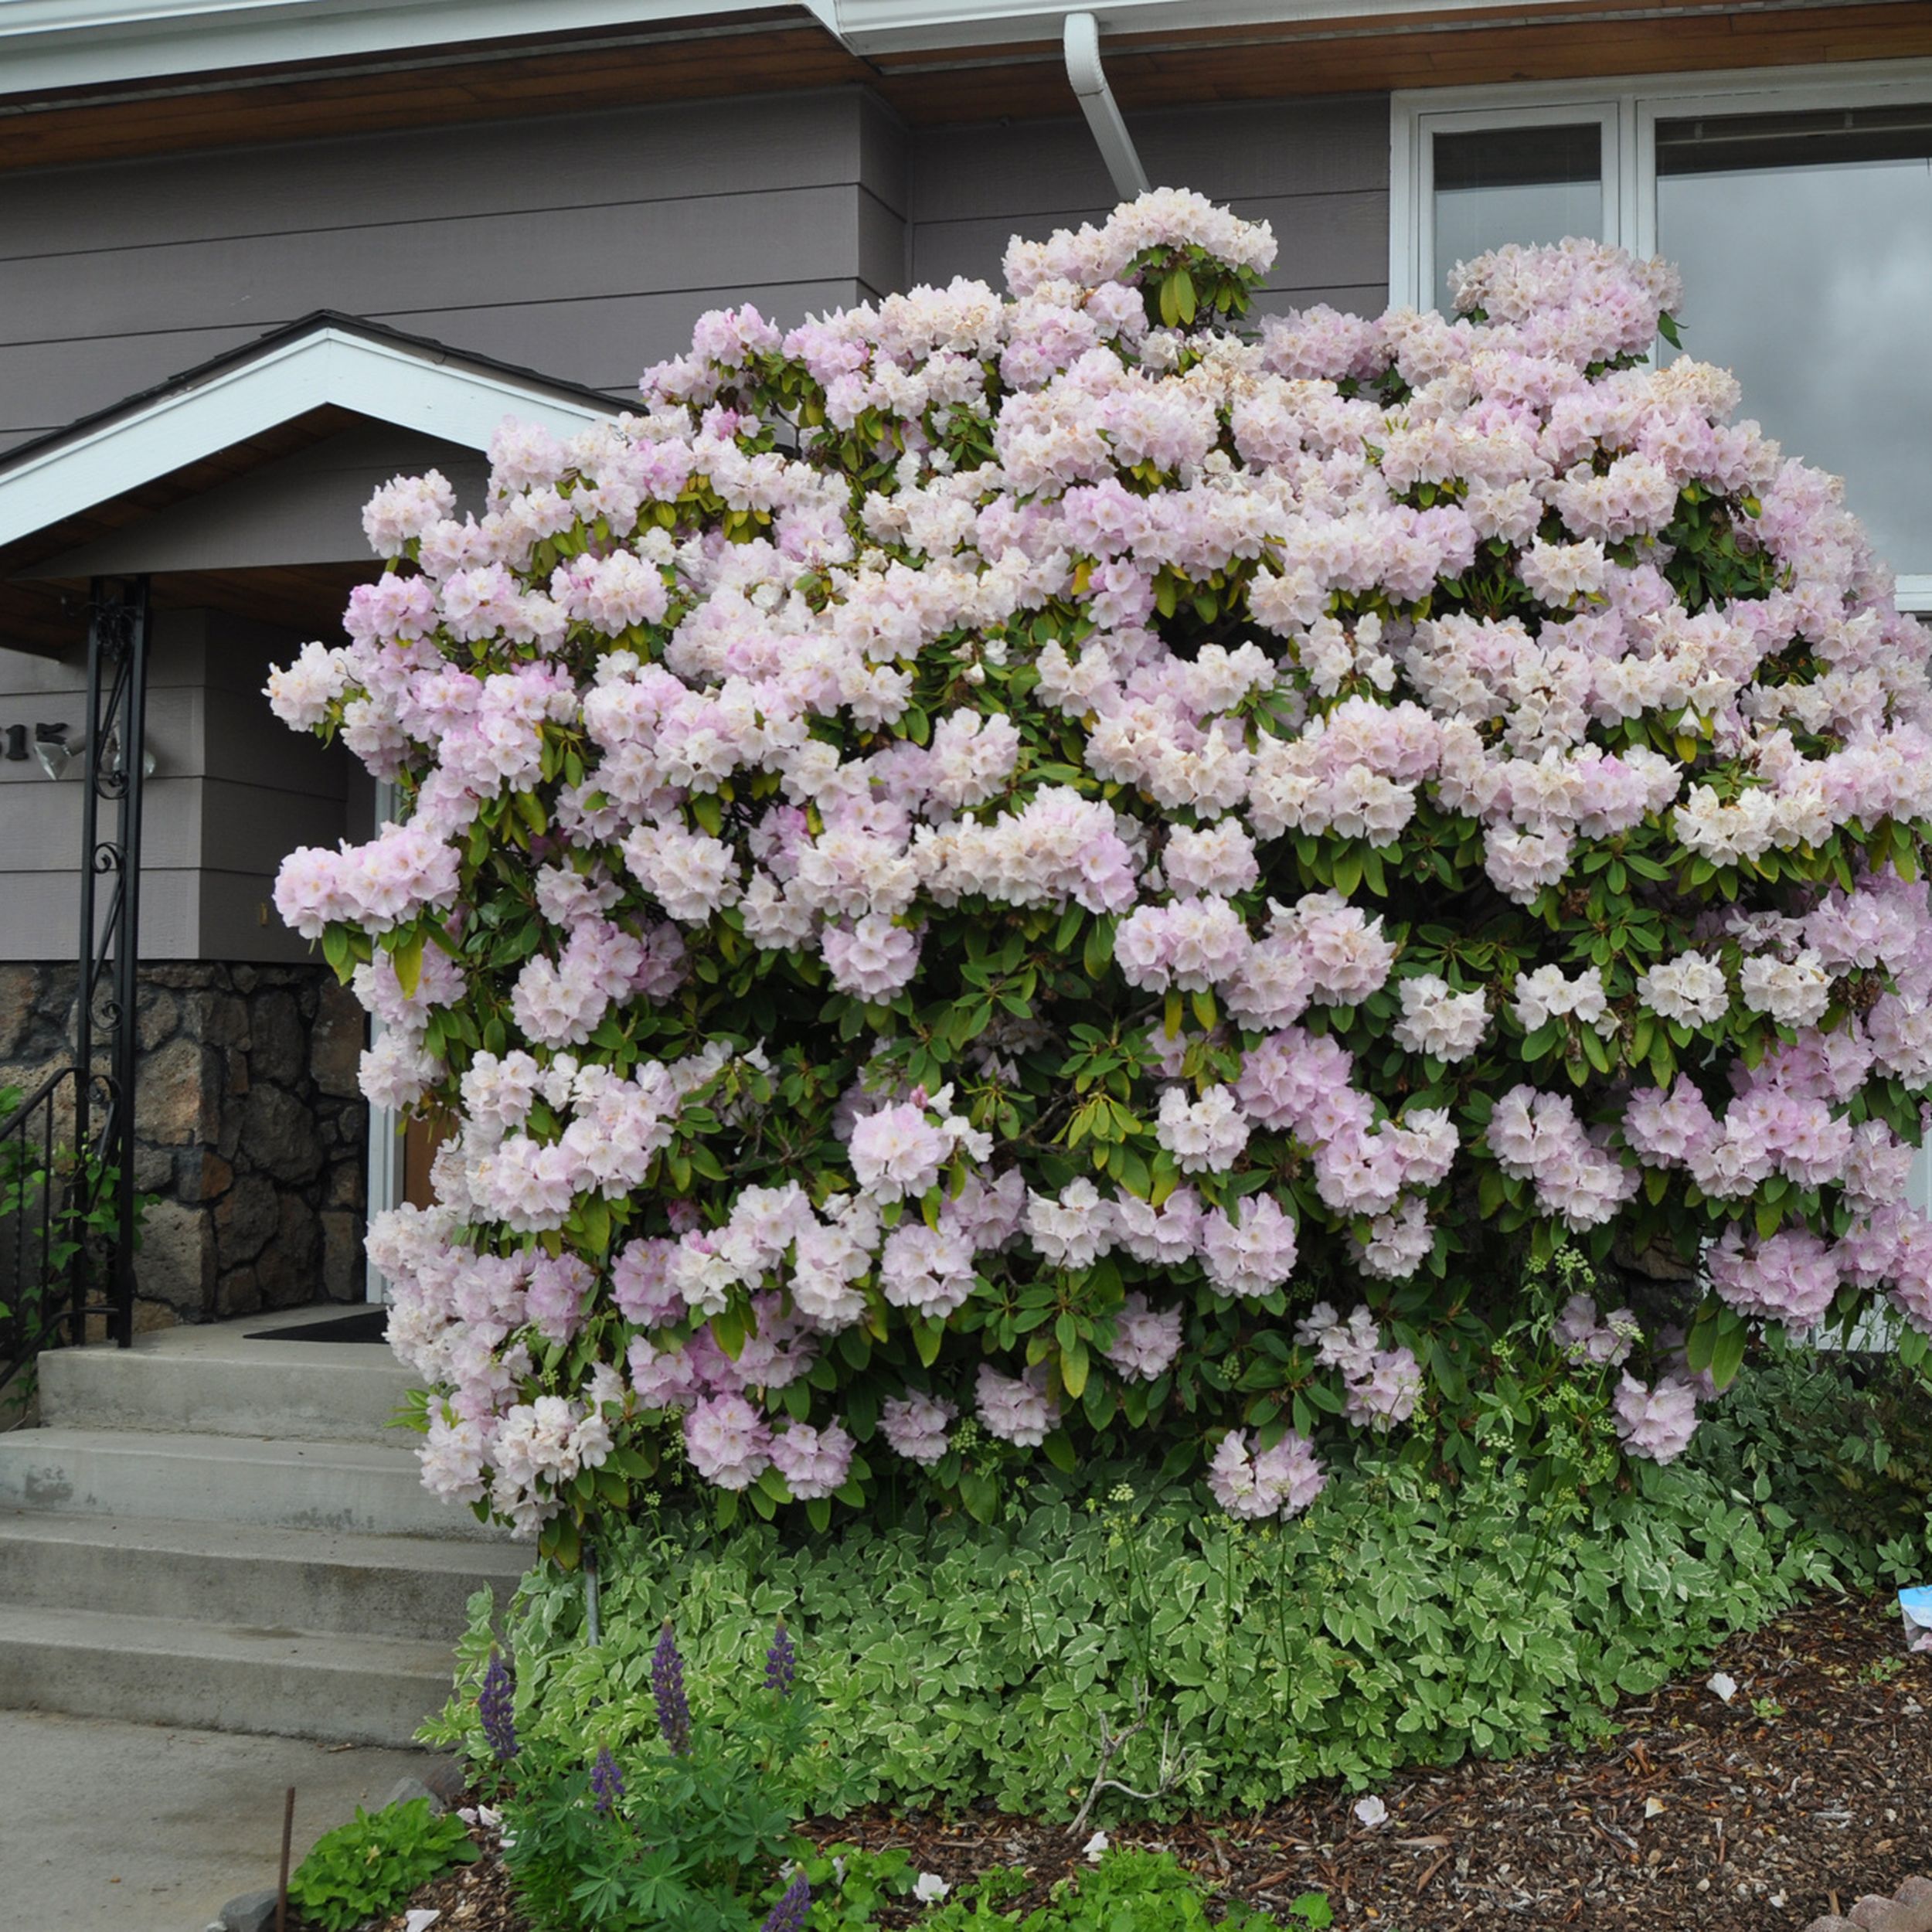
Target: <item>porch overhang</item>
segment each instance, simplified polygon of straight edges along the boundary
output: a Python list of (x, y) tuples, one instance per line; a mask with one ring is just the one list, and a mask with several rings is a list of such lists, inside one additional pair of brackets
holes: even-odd
[[(205, 544), (183, 534), (183, 505), (206, 496), (213, 511), (246, 478), (277, 488), (304, 451), (374, 424), (430, 444), (481, 454), (506, 417), (538, 423), (563, 437), (619, 412), (620, 403), (599, 393), (342, 315), (315, 315), (0, 456), (0, 645), (53, 655), (72, 648), (83, 628), (71, 613), (73, 587), (91, 574), (133, 566), (155, 577), (158, 602), (249, 607), (273, 621), (339, 601), (348, 585), (380, 567), (353, 543), (353, 519), (342, 516), (331, 543), (292, 546), (287, 556), (246, 559), (247, 567), (212, 570)], [(145, 528), (138, 566), (114, 565), (111, 554)], [(390, 471), (342, 483), (355, 508)]]

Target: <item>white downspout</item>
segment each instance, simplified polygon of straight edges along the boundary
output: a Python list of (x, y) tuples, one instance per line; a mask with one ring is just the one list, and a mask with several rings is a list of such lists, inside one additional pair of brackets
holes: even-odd
[(1107, 82), (1100, 59), (1098, 26), (1093, 13), (1081, 12), (1066, 15), (1064, 24), (1064, 56), (1068, 77), (1120, 199), (1130, 200), (1148, 192), (1149, 182)]

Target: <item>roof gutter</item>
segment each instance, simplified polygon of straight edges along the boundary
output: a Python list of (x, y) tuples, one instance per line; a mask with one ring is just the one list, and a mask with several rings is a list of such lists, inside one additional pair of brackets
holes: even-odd
[(1097, 22), (1090, 12), (1067, 14), (1064, 23), (1063, 48), (1067, 77), (1108, 172), (1117, 196), (1124, 202), (1148, 192), (1149, 181), (1108, 83), (1101, 61)]

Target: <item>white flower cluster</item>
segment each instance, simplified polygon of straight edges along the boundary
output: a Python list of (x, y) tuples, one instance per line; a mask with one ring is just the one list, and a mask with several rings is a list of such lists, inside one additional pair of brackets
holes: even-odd
[[(1889, 1158), (1845, 1117), (1866, 1080), (1932, 1080), (1932, 931), (1924, 887), (1866, 839), (1932, 817), (1932, 718), (1924, 634), (1898, 614), (1835, 487), (1730, 417), (1736, 385), (1695, 362), (1643, 367), (1672, 277), (1596, 244), (1498, 253), (1461, 274), (1480, 322), (1398, 311), (1374, 322), (1320, 308), (1270, 321), (1257, 339), (1151, 321), (1152, 284), (1192, 249), (1250, 277), (1272, 259), (1271, 236), (1194, 196), (1165, 191), (1009, 257), (1009, 298), (962, 281), (780, 330), (748, 308), (706, 317), (689, 355), (648, 372), (640, 410), (572, 438), (506, 426), (480, 518), (434, 474), (377, 492), (366, 527), (399, 569), (354, 593), (342, 646), (308, 645), (268, 689), (289, 724), (331, 729), (409, 798), (408, 818), (361, 847), (293, 855), (276, 900), (298, 931), (376, 951), (355, 982), (384, 1029), (364, 1065), (372, 1100), (453, 1109), (436, 1209), (379, 1231), (400, 1345), (446, 1396), (427, 1453), (434, 1480), (528, 1524), (628, 1413), (681, 1415), (693, 1465), (728, 1488), (779, 1478), (801, 1499), (845, 1494), (859, 1454), (835, 1393), (896, 1329), (918, 1338), (920, 1361), (867, 1410), (896, 1454), (942, 1466), (961, 1416), (1012, 1444), (1044, 1441), (1088, 1374), (1158, 1392), (1181, 1345), (1183, 1305), (1277, 1314), (1311, 1239), (1371, 1279), (1413, 1278), (1460, 1207), (1451, 1171), (1492, 1163), (1547, 1218), (1587, 1231), (1624, 1213), (1649, 1171), (1737, 1204), (1775, 1173), (1844, 1189)], [(1932, 1257), (1873, 1197), (1846, 1235), (1737, 1233), (1713, 1277), (1738, 1306), (1801, 1318), (1842, 1284), (1889, 1286), (1911, 1319), (1932, 1323)], [(997, 1365), (944, 1330), (984, 1286), (1108, 1260), (1130, 1285), (1047, 1359)], [(1243, 1514), (1301, 1508), (1320, 1485), (1296, 1437), (1262, 1448), (1236, 1432), (1216, 1451), (1217, 1485)], [(1328, 1323), (1322, 1332), (1357, 1419), (1383, 1427), (1414, 1407), (1420, 1372)], [(1726, 518), (1740, 593), (1687, 596), (1673, 527), (1689, 503)], [(1707, 1043), (1668, 1091), (1587, 1073), (1673, 1026)], [(1604, 948), (1602, 893), (1643, 913), (1641, 957)], [(1679, 1406), (1638, 1390), (1631, 1438), (1667, 1445)], [(578, 1337), (594, 1386), (532, 1348)], [(1565, 1053), (1525, 1066), (1521, 1040), (1556, 1024)], [(1069, 1086), (1075, 1044), (1117, 1083)], [(1773, 1050), (1733, 1065), (1731, 1028)]]

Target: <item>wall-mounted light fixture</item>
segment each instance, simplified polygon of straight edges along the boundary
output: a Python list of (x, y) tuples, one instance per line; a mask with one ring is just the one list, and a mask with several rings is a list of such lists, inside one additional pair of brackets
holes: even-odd
[[(86, 750), (86, 739), (70, 740), (65, 723), (36, 723), (33, 751), (46, 776), (55, 781), (64, 776), (74, 760)], [(104, 746), (105, 768), (111, 773), (121, 770), (121, 760), (117, 735), (110, 734)], [(144, 743), (141, 754), (141, 769), (144, 777), (152, 776), (157, 766), (154, 753)]]
[(68, 726), (63, 723), (36, 723), (34, 738), (34, 753), (46, 776), (56, 781), (63, 776), (73, 759), (84, 747), (84, 740), (70, 745), (66, 736)]

